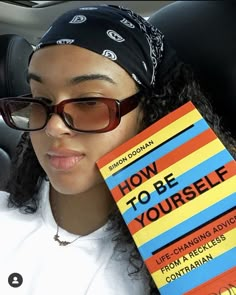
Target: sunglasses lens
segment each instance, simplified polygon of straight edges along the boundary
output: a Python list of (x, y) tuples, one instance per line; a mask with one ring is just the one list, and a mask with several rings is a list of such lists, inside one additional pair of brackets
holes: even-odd
[(110, 121), (110, 115), (112, 112), (112, 110), (109, 111), (109, 108), (107, 104), (101, 101), (97, 100), (88, 100), (90, 101), (73, 102), (69, 103), (64, 106), (64, 117), (67, 123), (72, 127), (79, 130), (84, 131), (89, 131), (94, 130), (92, 131), (100, 130), (105, 128), (109, 125)]
[(9, 116), (10, 116), (11, 123), (15, 125), (18, 128), (28, 130), (33, 130), (42, 128), (45, 124), (47, 119), (47, 114), (46, 110), (42, 104), (35, 102), (36, 103), (32, 102), (22, 101), (23, 102), (18, 101), (10, 102), (11, 101), (7, 102), (5, 107)]

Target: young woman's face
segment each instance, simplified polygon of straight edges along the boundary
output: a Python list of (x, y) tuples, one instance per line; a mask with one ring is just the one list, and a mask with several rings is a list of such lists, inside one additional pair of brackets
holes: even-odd
[[(138, 107), (121, 118), (121, 122), (114, 130), (104, 133), (97, 134), (79, 133), (69, 129), (58, 115), (53, 114), (44, 129), (39, 131), (31, 132), (31, 140), (36, 154), (41, 165), (47, 174), (54, 189), (63, 194), (76, 194), (85, 192), (104, 182), (96, 166), (96, 162), (100, 157), (135, 135), (139, 130), (142, 113)], [(32, 93), (34, 97), (44, 97), (50, 99), (54, 105), (64, 100), (72, 98), (95, 97), (107, 97), (121, 100), (136, 93), (137, 89), (133, 79), (120, 67), (115, 63), (104, 57), (90, 51), (77, 46), (67, 45), (62, 45), (58, 46), (51, 46), (41, 49), (34, 54), (29, 66), (30, 84)], [(102, 75), (100, 78), (87, 79), (88, 75), (94, 74)]]

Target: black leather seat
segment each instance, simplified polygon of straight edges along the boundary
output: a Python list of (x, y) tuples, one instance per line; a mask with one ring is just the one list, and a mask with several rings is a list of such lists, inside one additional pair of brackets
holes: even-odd
[(191, 64), (204, 91), (211, 99), (216, 111), (222, 119), (222, 124), (231, 131), (234, 137), (236, 137), (236, 125), (235, 121), (236, 113), (236, 3), (231, 0), (225, 1), (177, 1), (165, 7), (158, 11), (149, 18), (150, 22), (158, 27), (164, 33), (171, 46), (176, 49), (178, 56), (186, 63)]
[[(19, 36), (10, 34), (0, 35), (0, 99), (4, 97), (17, 96), (30, 92), (29, 86), (26, 80), (26, 71), (27, 71), (29, 55), (31, 54), (32, 50), (32, 46), (23, 38)], [(0, 115), (0, 190), (3, 190), (7, 180), (9, 176), (11, 159), (15, 152), (16, 145), (19, 141), (22, 132), (9, 128), (4, 122)]]

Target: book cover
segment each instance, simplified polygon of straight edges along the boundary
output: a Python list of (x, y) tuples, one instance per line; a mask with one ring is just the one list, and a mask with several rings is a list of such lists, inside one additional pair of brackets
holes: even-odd
[(162, 295), (227, 295), (236, 294), (236, 168), (236, 162), (193, 104), (188, 102), (150, 126), (97, 161), (97, 165), (123, 217), (149, 271)]

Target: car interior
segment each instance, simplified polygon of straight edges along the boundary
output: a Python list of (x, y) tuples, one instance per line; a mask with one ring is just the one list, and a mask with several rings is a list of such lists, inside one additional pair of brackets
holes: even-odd
[[(166, 38), (182, 60), (192, 66), (203, 90), (209, 97), (215, 110), (219, 114), (223, 126), (236, 138), (236, 128), (234, 122), (236, 106), (236, 60), (235, 56), (236, 48), (236, 5), (233, 0), (225, 1), (0, 1), (0, 99), (4, 97), (23, 95), (30, 92), (26, 79), (28, 60), (33, 48), (54, 19), (62, 13), (75, 7), (100, 4), (115, 4), (129, 8), (140, 14), (163, 32)], [(0, 190), (3, 190), (9, 175), (11, 159), (22, 134), (22, 132), (7, 127), (0, 116)]]

